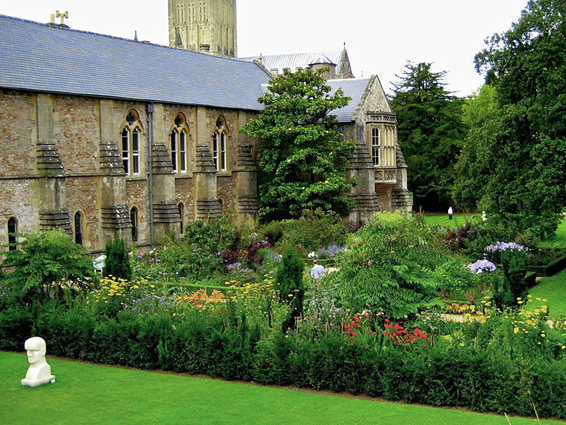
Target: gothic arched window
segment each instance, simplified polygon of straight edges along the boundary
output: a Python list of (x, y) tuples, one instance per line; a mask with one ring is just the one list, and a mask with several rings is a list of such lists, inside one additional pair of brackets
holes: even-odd
[(9, 250), (16, 250), (17, 248), (17, 235), (16, 235), (18, 231), (17, 220), (13, 217), (11, 217), (8, 221), (7, 225)]
[(125, 172), (128, 175), (135, 175), (140, 174), (140, 163), (141, 141), (141, 124), (139, 120), (139, 115), (131, 109), (126, 116), (125, 124), (122, 131), (121, 136), (122, 159)]
[(137, 243), (138, 239), (138, 210), (136, 207), (132, 207), (130, 211), (130, 212), (131, 230), (132, 241)]
[(173, 170), (177, 173), (186, 173), (188, 160), (187, 157), (188, 145), (188, 129), (184, 118), (180, 113), (175, 120), (175, 126), (170, 135), (170, 150)]
[(216, 126), (213, 137), (213, 158), (215, 166), (218, 172), (227, 170), (227, 127), (224, 118), (219, 118), (216, 123)]

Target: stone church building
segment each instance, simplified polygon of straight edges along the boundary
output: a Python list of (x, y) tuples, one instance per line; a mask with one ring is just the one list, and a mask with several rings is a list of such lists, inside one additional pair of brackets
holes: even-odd
[(406, 165), (397, 142), (396, 122), (378, 78), (354, 79), (346, 52), (236, 59), (236, 0), (169, 0), (170, 47), (69, 29), (66, 25), (37, 23), (0, 15), (0, 185), (0, 245), (16, 242), (11, 233), (28, 233), (61, 227), (94, 254), (103, 250), (107, 241), (118, 238), (139, 246), (150, 246), (168, 233), (181, 233), (187, 220), (212, 218), (224, 212), (233, 212), (238, 221), (255, 220), (258, 204), (256, 156), (259, 142), (240, 133), (241, 126), (258, 115), (261, 105), (257, 102), (273, 75), (305, 66), (328, 68), (328, 84), (353, 99), (347, 107), (335, 111), (345, 138), (358, 141), (348, 173), (359, 181), (349, 194), (356, 206), (348, 220), (362, 223), (381, 209), (411, 209), (406, 183)]

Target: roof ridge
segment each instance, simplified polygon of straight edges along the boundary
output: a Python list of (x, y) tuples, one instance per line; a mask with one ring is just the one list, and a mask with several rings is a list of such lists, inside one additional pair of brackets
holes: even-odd
[(37, 25), (47, 29), (62, 30), (70, 31), (71, 32), (104, 37), (111, 39), (135, 43), (139, 45), (146, 45), (177, 51), (186, 52), (219, 59), (230, 60), (235, 60), (239, 58), (232, 58), (210, 55), (210, 54), (172, 47), (147, 41), (137, 41), (133, 39), (106, 34), (90, 31), (71, 28), (57, 25), (51, 25), (48, 23), (43, 23), (26, 19), (0, 14), (0, 19), (5, 18), (26, 23)]

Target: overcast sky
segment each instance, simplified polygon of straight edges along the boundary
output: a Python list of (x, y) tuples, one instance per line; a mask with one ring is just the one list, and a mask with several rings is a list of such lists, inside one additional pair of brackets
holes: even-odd
[[(340, 50), (346, 45), (355, 76), (359, 78), (377, 74), (386, 90), (390, 92), (391, 82), (398, 82), (396, 75), (402, 74), (407, 61), (432, 63), (434, 72), (448, 71), (445, 81), (448, 90), (460, 96), (469, 95), (483, 84), (483, 77), (476, 73), (473, 58), (484, 46), (484, 40), (493, 34), (507, 31), (520, 17), (528, 0), (348, 0), (238, 0), (238, 55), (242, 57), (264, 54), (296, 53)], [(57, 10), (70, 12), (66, 22), (71, 28), (132, 39), (137, 30), (139, 40), (168, 45), (168, 13), (166, 0), (0, 0), (0, 14), (41, 22), (49, 22), (49, 16)]]

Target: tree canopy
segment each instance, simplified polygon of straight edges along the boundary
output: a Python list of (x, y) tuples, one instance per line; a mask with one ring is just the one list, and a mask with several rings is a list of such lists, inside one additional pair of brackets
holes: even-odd
[[(470, 136), (458, 169), (466, 172), (459, 175), (454, 194), (455, 198), (488, 211), (495, 217), (517, 226), (520, 231), (528, 230), (542, 236), (554, 230), (558, 218), (557, 214), (566, 203), (566, 77), (566, 3), (560, 0), (531, 0), (519, 20), (506, 33), (493, 35), (487, 42), (487, 47), (476, 55), (476, 68), (486, 75), (486, 82), (495, 89), (495, 105), (483, 121), (476, 122), (475, 133)], [(470, 102), (481, 102), (485, 94), (481, 94)]]
[(341, 90), (332, 91), (320, 73), (305, 68), (294, 73), (288, 72), (270, 82), (267, 93), (258, 100), (264, 107), (257, 118), (247, 123), (241, 131), (245, 134), (260, 138), (259, 151), (260, 183), (260, 216), (267, 221), (289, 218), (298, 218), (305, 209), (313, 210), (319, 208), (326, 211), (333, 210), (345, 216), (353, 207), (346, 194), (353, 184), (345, 178), (351, 152), (355, 145), (355, 141), (345, 141), (338, 129), (337, 119), (331, 112), (347, 105), (349, 100)]
[(391, 100), (391, 105), (398, 119), (398, 140), (408, 166), (408, 188), (413, 193), (415, 206), (431, 210), (445, 210), (451, 203), (451, 194), (454, 177), (454, 165), (463, 142), (465, 131), (461, 118), (462, 100), (446, 91), (443, 80), (447, 72), (433, 72), (431, 63), (408, 63), (403, 74), (397, 77), (401, 80), (394, 86), (394, 94)]

